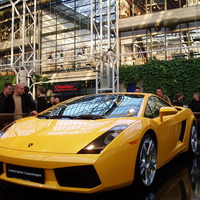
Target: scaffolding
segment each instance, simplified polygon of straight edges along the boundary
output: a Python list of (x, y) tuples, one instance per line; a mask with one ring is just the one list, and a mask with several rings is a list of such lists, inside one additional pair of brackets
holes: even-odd
[[(11, 23), (9, 28), (10, 32), (9, 40), (5, 41), (2, 41), (2, 45), (4, 42), (4, 46), (10, 47), (10, 54), (6, 62), (2, 61), (1, 70), (2, 71), (11, 69), (15, 74), (16, 76), (16, 83), (22, 83), (30, 87), (31, 82), (34, 82), (32, 74), (35, 68), (36, 52), (36, 23), (37, 19), (36, 6), (36, 0), (31, 1), (23, 0), (18, 0), (16, 1), (10, 0), (6, 5), (0, 6), (0, 10), (11, 7), (12, 13), (11, 19)], [(18, 56), (15, 55), (15, 52), (18, 52)]]
[[(40, 42), (36, 36), (41, 33), (36, 33), (40, 29), (38, 21), (37, 23), (38, 17), (37, 4), (36, 0), (10, 0), (0, 6), (0, 11), (11, 6), (12, 11), (10, 41), (2, 41), (10, 45), (10, 53), (9, 62), (3, 63), (0, 66), (0, 71), (10, 69), (15, 73), (17, 82), (19, 82), (33, 88), (33, 95), (35, 95), (35, 86), (37, 83), (34, 82), (35, 69), (38, 73), (38, 67), (41, 67), (42, 60), (38, 59), (40, 56), (35, 54), (41, 52), (35, 47)], [(111, 6), (111, 1), (95, 0), (90, 0), (90, 19), (91, 27), (90, 25), (91, 37), (90, 54), (89, 56), (95, 65), (93, 68), (96, 75), (96, 93), (108, 91), (117, 92), (119, 91), (119, 85), (118, 68), (119, 64), (118, 59), (119, 52), (118, 41), (118, 5), (117, 1)], [(51, 1), (41, 1), (38, 3), (48, 5), (52, 8)], [(113, 8), (116, 15), (115, 19), (111, 19), (110, 13), (113, 12)], [(105, 16), (105, 2), (106, 4), (106, 10), (107, 14)], [(57, 3), (63, 3), (60, 1), (54, 1)], [(18, 52), (18, 56), (16, 56), (16, 51)], [(65, 4), (69, 3), (65, 0)], [(19, 27), (15, 25), (19, 23)], [(58, 63), (58, 60), (54, 61)]]

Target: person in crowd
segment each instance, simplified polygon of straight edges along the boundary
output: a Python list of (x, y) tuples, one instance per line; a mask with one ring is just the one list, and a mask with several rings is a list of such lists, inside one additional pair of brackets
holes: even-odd
[(135, 89), (135, 92), (141, 92), (140, 87), (137, 86)]
[[(3, 87), (3, 90), (0, 95), (0, 113), (4, 113), (4, 104), (7, 97), (13, 92), (12, 88), (12, 84), (10, 83), (5, 83)], [(1, 129), (5, 126), (7, 125), (7, 120), (10, 118), (8, 117), (4, 114), (1, 114), (0, 117), (0, 129)]]
[(194, 112), (200, 112), (200, 97), (199, 93), (195, 93), (193, 96), (193, 100), (189, 103), (188, 107)]
[(161, 88), (157, 88), (156, 91), (157, 96), (161, 97), (163, 99), (169, 103), (171, 103), (170, 100), (168, 96), (163, 94), (163, 92)]
[(25, 94), (35, 103), (36, 106), (36, 103), (33, 98), (34, 97), (30, 94), (30, 90), (28, 86), (24, 86), (24, 90)]
[(24, 86), (24, 93), (31, 97), (32, 97), (30, 93), (29, 94), (30, 90), (28, 86)]
[(184, 96), (183, 93), (178, 93), (176, 98), (174, 99), (172, 104), (175, 106), (183, 106), (183, 100)]
[(13, 92), (12, 88), (12, 84), (10, 83), (5, 83), (3, 87), (3, 91), (0, 95), (0, 113), (3, 113), (4, 107), (4, 103), (6, 99), (8, 96), (9, 95)]
[(194, 93), (193, 96), (193, 100), (189, 103), (188, 108), (189, 108), (193, 111), (195, 116), (197, 120), (197, 129), (198, 139), (200, 136), (200, 113), (199, 115), (200, 109), (200, 94), (198, 93)]
[(45, 94), (45, 90), (44, 88), (40, 86), (39, 88), (38, 86), (37, 93), (38, 96), (37, 101), (37, 112), (39, 113), (45, 110), (46, 108), (47, 110), (47, 102)]
[(14, 120), (18, 119), (24, 116), (21, 114), (31, 114), (29, 113), (36, 115), (36, 113), (37, 115), (36, 106), (24, 92), (24, 85), (20, 83), (19, 83), (17, 84), (16, 84), (14, 92), (6, 98), (4, 105), (4, 113), (15, 113), (14, 118)]
[(55, 99), (55, 104), (61, 103), (60, 102), (60, 100), (57, 96)]
[(53, 96), (49, 99), (51, 100), (47, 103), (47, 108), (51, 108), (50, 107), (55, 105), (55, 98)]

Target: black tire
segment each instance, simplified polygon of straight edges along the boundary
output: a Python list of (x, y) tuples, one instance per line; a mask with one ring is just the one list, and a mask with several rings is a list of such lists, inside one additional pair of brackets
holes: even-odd
[(155, 142), (151, 135), (149, 134), (145, 134), (141, 142), (138, 153), (137, 157), (136, 168), (136, 172), (135, 176), (136, 180), (137, 183), (144, 187), (150, 187), (153, 183), (155, 178), (156, 170), (157, 156), (157, 152)]
[(197, 136), (197, 130), (195, 125), (193, 124), (191, 128), (190, 135), (189, 146), (189, 150), (188, 148), (189, 153), (196, 154), (198, 145), (197, 139), (198, 141)]

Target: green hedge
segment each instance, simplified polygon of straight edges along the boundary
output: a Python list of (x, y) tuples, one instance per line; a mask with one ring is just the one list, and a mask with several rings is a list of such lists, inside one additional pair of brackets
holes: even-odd
[(41, 82), (41, 83), (36, 85), (36, 88), (40, 86), (44, 87), (45, 91), (47, 91), (51, 85), (51, 83), (44, 83), (42, 82), (47, 82), (50, 80), (46, 77), (44, 77), (40, 75), (36, 75), (34, 78), (34, 81), (37, 82)]
[(16, 76), (14, 75), (7, 75), (3, 76), (0, 76), (0, 92), (4, 91), (3, 90), (3, 86), (5, 83), (9, 83), (14, 84), (16, 83)]
[(161, 87), (166, 95), (168, 95), (171, 99), (175, 97), (178, 92), (184, 93), (185, 98), (183, 103), (188, 104), (192, 100), (193, 94), (200, 91), (200, 58), (194, 58), (192, 59), (176, 59), (168, 61), (164, 61), (154, 60), (148, 62), (143, 65), (130, 66), (124, 65), (120, 67), (120, 72), (119, 74), (120, 78), (120, 82), (124, 83), (126, 87), (130, 84), (136, 84), (142, 80), (144, 91), (145, 92), (155, 93), (157, 87)]

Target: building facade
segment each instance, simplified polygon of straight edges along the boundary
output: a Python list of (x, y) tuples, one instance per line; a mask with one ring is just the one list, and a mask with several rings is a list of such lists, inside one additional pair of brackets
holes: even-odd
[(139, 65), (153, 59), (164, 60), (168, 60), (178, 58), (188, 58), (199, 57), (200, 37), (199, 21), (200, 17), (200, 1), (194, 0), (94, 0), (87, 1), (85, 0), (43, 0), (39, 1), (33, 0), (0, 0), (0, 43), (1, 47), (0, 58), (0, 72), (2, 76), (6, 74), (17, 76), (17, 81), (25, 84), (33, 88), (33, 92), (38, 83), (33, 79), (36, 74), (47, 78), (46, 83), (52, 83), (47, 95), (61, 96), (63, 100), (72, 96), (92, 93), (105, 92), (109, 91), (116, 92), (120, 90), (118, 68), (122, 65)]
[(121, 12), (119, 21), (120, 37), (120, 51), (122, 55), (121, 60), (122, 63), (135, 64), (141, 64), (150, 59), (167, 60), (178, 58), (191, 58), (199, 56), (199, 41), (200, 37), (199, 33), (200, 1), (194, 0), (158, 0), (150, 1), (144, 0), (126, 1), (122, 1), (120, 8), (128, 8), (125, 11)]

